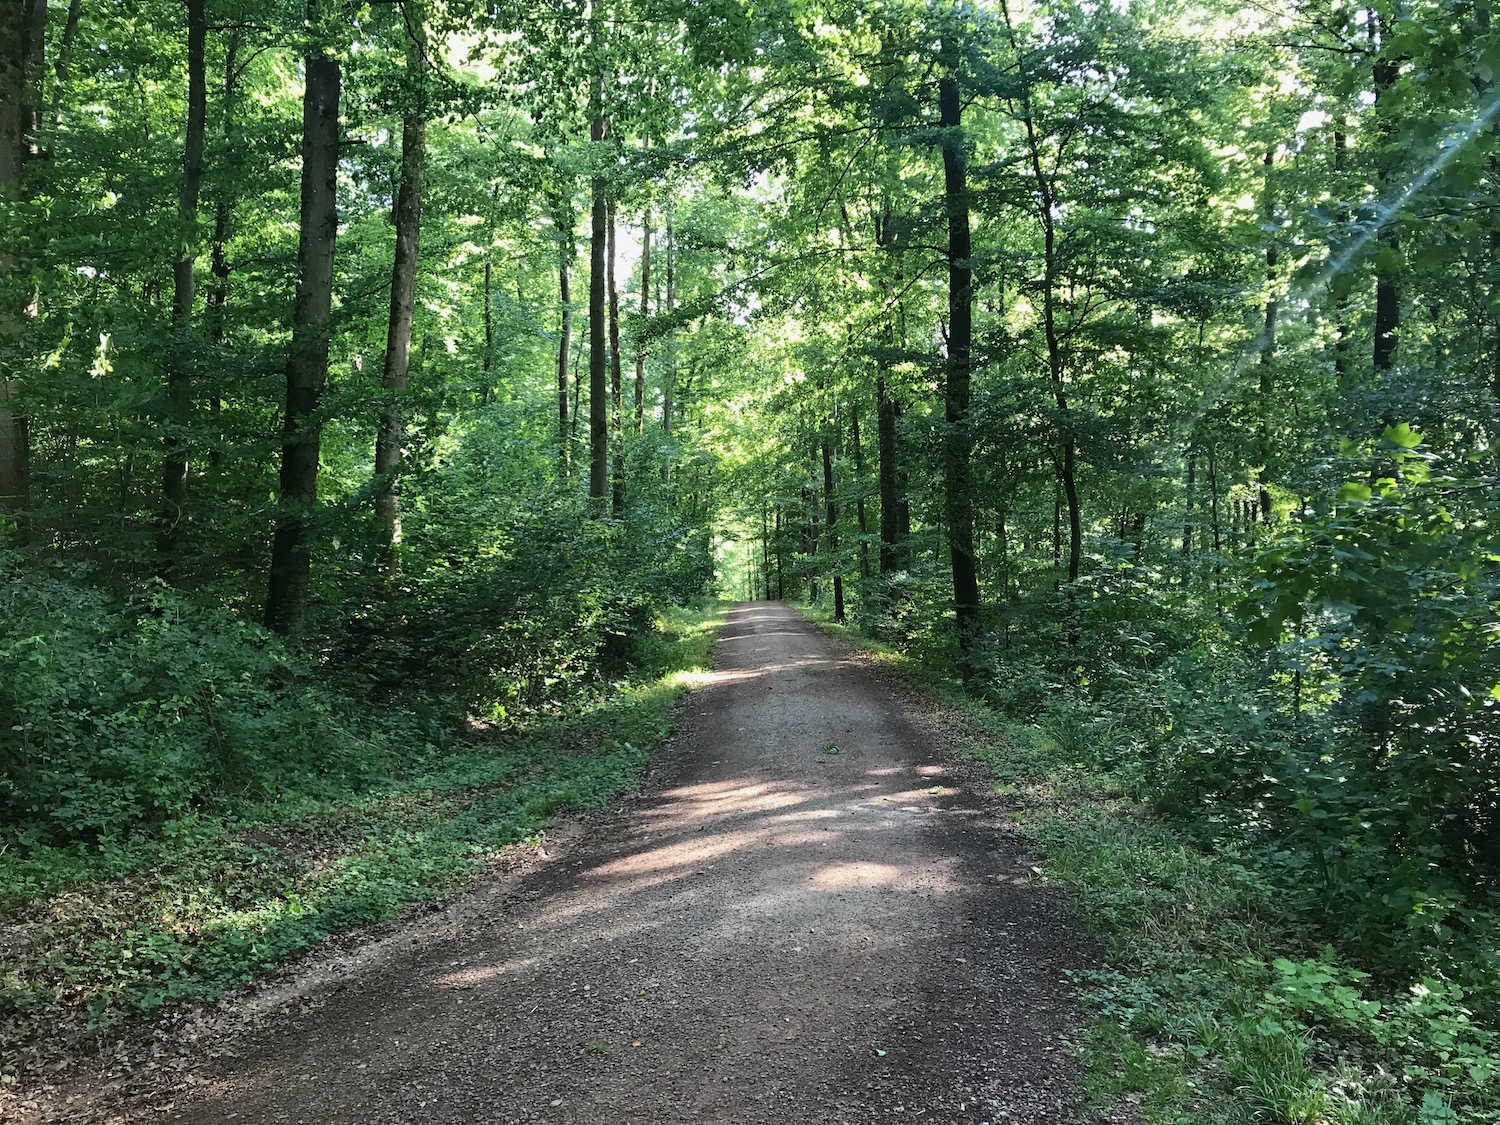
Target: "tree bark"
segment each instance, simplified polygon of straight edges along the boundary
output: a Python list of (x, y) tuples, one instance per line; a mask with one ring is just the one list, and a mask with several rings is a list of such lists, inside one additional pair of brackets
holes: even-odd
[[(399, 481), (405, 423), (403, 400), (408, 384), (419, 250), (426, 133), (423, 46), (414, 36), (408, 46), (408, 73), (415, 81), (415, 89), (407, 92), (410, 101), (403, 117), (400, 180), (392, 214), (396, 237), (392, 268), (387, 340), (382, 371), (382, 410), (375, 448), (376, 510), (385, 547), (397, 545), (402, 537)], [(491, 343), (486, 339), (486, 358)], [(489, 319), (486, 307), (487, 333)]]
[[(607, 327), (605, 321), (606, 293), (606, 263), (608, 228), (607, 203), (608, 185), (604, 176), (596, 172), (592, 180), (589, 312), (590, 438), (590, 480), (589, 495), (597, 517), (606, 514), (609, 474), (607, 393)], [(595, 75), (591, 89), (592, 122), (591, 140), (597, 148), (604, 140), (606, 125), (602, 99), (603, 75)]]
[(611, 511), (616, 518), (623, 514), (625, 498), (625, 482), (623, 402), (623, 378), (620, 339), (620, 308), (615, 273), (616, 245), (616, 211), (614, 199), (609, 198), (607, 214), (607, 279), (611, 401), (613, 453), (611, 468)]
[[(649, 309), (651, 253), (651, 237), (652, 231), (649, 205), (644, 213), (640, 289), (640, 305), (641, 331), (643, 334)], [(644, 342), (638, 339), (636, 345), (634, 399), (634, 432), (638, 435), (642, 434), (646, 375), (645, 369), (646, 351)]]
[(198, 202), (204, 170), (205, 129), (207, 104), (206, 55), (207, 18), (205, 0), (186, 0), (188, 63), (188, 101), (178, 209), (177, 255), (173, 265), (172, 342), (167, 373), (167, 394), (162, 481), (164, 506), (158, 543), (162, 572), (168, 575), (179, 561), (182, 549), (181, 533), (187, 500), (189, 468), (188, 435), (192, 420), (192, 377), (189, 367), (189, 340), (195, 297), (195, 265), (198, 247)]
[(572, 214), (570, 206), (564, 201), (560, 201), (557, 210), (557, 224), (560, 232), (558, 269), (560, 316), (556, 387), (559, 430), (559, 471), (565, 477), (569, 470), (569, 369), (573, 313), (570, 286), (570, 270), (574, 255)]
[[(663, 458), (661, 474), (664, 483), (670, 479), (671, 461), (671, 439), (673, 431), (677, 372), (677, 355), (675, 330), (666, 339), (665, 369), (663, 379), (662, 431), (667, 451)], [(669, 199), (666, 214), (666, 300), (664, 306), (659, 305), (659, 311), (664, 310), (669, 314), (674, 311), (676, 299), (675, 282), (675, 263), (676, 249), (672, 206)]]
[(939, 81), (939, 103), (944, 169), (945, 204), (948, 223), (948, 291), (949, 337), (944, 395), (947, 432), (944, 447), (944, 480), (951, 571), (960, 656), (967, 677), (969, 659), (977, 639), (979, 619), (979, 597), (973, 540), (970, 470), (973, 442), (969, 418), (972, 351), (972, 287), (970, 223), (956, 43), (949, 39), (942, 44), (945, 72)]
[(70, 0), (63, 31), (59, 41), (54, 64), (54, 81), (50, 104), (50, 131), (55, 132), (60, 121), (62, 99), (70, 82), (72, 51), (81, 21), (82, 0)]
[(857, 406), (851, 408), (851, 440), (858, 491), (856, 514), (860, 534), (859, 553), (859, 567), (861, 579), (867, 580), (870, 576), (868, 533), (868, 523), (865, 496), (865, 467), (859, 423), (859, 410)]
[[(1379, 237), (1381, 248), (1376, 260), (1376, 282), (1373, 355), (1373, 366), (1378, 378), (1394, 367), (1398, 348), (1401, 312), (1399, 256), (1401, 251), (1400, 234), (1392, 216), (1386, 216)], [(1399, 62), (1380, 57), (1374, 64), (1372, 73), (1376, 114), (1380, 115), (1382, 98), (1393, 88), (1399, 75)], [(1394, 180), (1394, 159), (1383, 156), (1379, 161), (1379, 186), (1384, 194)], [(1378, 124), (1379, 137), (1384, 144), (1389, 144), (1392, 130), (1388, 124)], [(1383, 20), (1374, 17), (1371, 21), (1372, 36), (1378, 26), (1383, 35), (1388, 29)], [(1396, 419), (1386, 419), (1388, 424)]]
[[(1265, 253), (1267, 290), (1259, 358), (1257, 455), (1259, 463), (1257, 471), (1257, 491), (1262, 521), (1269, 524), (1273, 501), (1269, 489), (1271, 447), (1271, 414), (1274, 392), (1273, 371), (1278, 313), (1277, 280), (1278, 248), (1274, 235), (1269, 235)], [(1265, 175), (1262, 204), (1262, 221), (1268, 231), (1274, 227), (1276, 202), (1273, 179), (1275, 149), (1268, 149), (1264, 158)]]
[[(35, 153), (41, 73), (44, 65), (46, 0), (10, 0), (0, 6), (0, 199), (19, 201), (24, 193), (26, 164)], [(33, 313), (33, 296), (28, 287), (20, 238), (0, 244), (0, 514), (8, 513), (20, 523), (30, 505), (31, 492), (29, 423), (20, 405), (19, 359), (26, 326)]]
[(821, 447), (826, 535), (828, 559), (833, 569), (834, 613), (835, 621), (842, 624), (846, 621), (841, 568), (838, 555), (839, 546), (837, 529), (838, 511), (836, 499), (834, 473), (832, 463), (831, 438), (833, 420), (829, 419), (822, 435)]
[(334, 251), (337, 231), (337, 185), (341, 64), (320, 52), (310, 52), (305, 59), (300, 225), (298, 253), (299, 275), (293, 321), (292, 345), (286, 369), (286, 395), (277, 523), (273, 541), (265, 624), (287, 637), (301, 634), (309, 592), (312, 513), (316, 505), (321, 431), (320, 405), (328, 370)]
[[(225, 342), (228, 293), (232, 268), (228, 259), (228, 246), (233, 215), (233, 198), (227, 186), (222, 184), (215, 194), (214, 204), (215, 216), (210, 251), (210, 273), (213, 278), (205, 309), (207, 334), (215, 348), (221, 348)], [(232, 29), (226, 36), (222, 90), (223, 140), (227, 150), (234, 145), (235, 100), (238, 80), (237, 66), (240, 32)], [(224, 436), (222, 432), (220, 395), (217, 387), (211, 387), (209, 395), (209, 410), (211, 425), (209, 463), (215, 470), (221, 465)]]

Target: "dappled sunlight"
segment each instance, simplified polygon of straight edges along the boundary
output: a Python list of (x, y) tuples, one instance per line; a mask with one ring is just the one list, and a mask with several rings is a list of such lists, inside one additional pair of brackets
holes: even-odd
[(823, 866), (806, 881), (810, 886), (823, 891), (833, 891), (899, 885), (905, 873), (901, 868), (887, 864), (871, 862), (845, 862)]
[(432, 982), (435, 986), (451, 989), (468, 989), (487, 984), (500, 977), (519, 973), (540, 966), (542, 959), (533, 956), (512, 959), (500, 964), (470, 966), (434, 978)]

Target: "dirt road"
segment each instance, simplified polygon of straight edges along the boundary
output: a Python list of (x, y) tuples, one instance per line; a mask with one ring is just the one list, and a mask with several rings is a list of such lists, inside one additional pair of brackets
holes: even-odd
[(643, 796), (564, 843), (550, 864), (445, 919), (416, 920), (384, 942), (384, 953), (338, 974), (262, 1028), (224, 1044), (156, 1121), (454, 1125), (647, 1123), (1066, 1122), (1085, 1119), (1076, 1106), (1076, 1065), (1063, 1041), (1072, 1019), (1061, 977), (1071, 948), (1066, 912), (1052, 894), (1028, 885), (1026, 859), (979, 801), (959, 790), (935, 738), (883, 676), (778, 604), (738, 606), (719, 644), (716, 672), (690, 696), (680, 739)]

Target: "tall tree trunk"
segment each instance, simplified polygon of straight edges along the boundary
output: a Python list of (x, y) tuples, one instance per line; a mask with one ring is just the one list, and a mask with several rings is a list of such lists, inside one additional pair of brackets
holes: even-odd
[(768, 521), (768, 504), (764, 497), (762, 503), (761, 537), (762, 549), (762, 569), (764, 581), (764, 599), (769, 602), (772, 596), (771, 591), (771, 572), (770, 543)]
[[(1019, 75), (1023, 120), (1027, 141), (1029, 163), (1036, 182), (1037, 212), (1043, 232), (1043, 303), (1042, 314), (1049, 372), (1058, 418), (1061, 455), (1054, 455), (1054, 463), (1067, 507), (1069, 534), (1067, 577), (1070, 586), (1078, 580), (1081, 557), (1081, 511), (1076, 474), (1077, 441), (1066, 391), (1066, 366), (1057, 326), (1057, 238), (1054, 184), (1042, 167), (1040, 142), (1037, 136), (1030, 94), (1030, 76), (1022, 69)], [(1018, 58), (1022, 57), (1005, 0), (1000, 1), (1012, 47)]]
[[(651, 237), (652, 231), (649, 205), (644, 213), (641, 266), (640, 299), (641, 333), (643, 333), (649, 309), (651, 253)], [(646, 351), (643, 340), (638, 339), (636, 345), (634, 399), (634, 432), (638, 435), (642, 434), (646, 375), (645, 369)]]
[(782, 532), (782, 511), (779, 503), (775, 506), (774, 521), (774, 534), (777, 590), (776, 596), (779, 601), (785, 598)]
[(831, 448), (833, 420), (829, 419), (823, 433), (821, 446), (824, 501), (828, 559), (833, 569), (834, 613), (835, 621), (842, 624), (846, 621), (837, 527), (838, 513)]
[[(670, 479), (671, 461), (670, 451), (674, 420), (674, 397), (676, 393), (677, 365), (676, 336), (673, 330), (666, 339), (666, 358), (663, 379), (662, 432), (669, 452), (663, 457), (662, 479), (665, 483)], [(669, 199), (666, 214), (666, 303), (658, 309), (672, 314), (676, 306), (675, 275), (675, 261), (676, 253), (673, 209)]]
[[(608, 448), (607, 377), (606, 266), (608, 228), (607, 181), (603, 175), (596, 173), (592, 180), (589, 312), (590, 436), (590, 481), (589, 494), (596, 515), (606, 515), (609, 469)], [(604, 141), (606, 126), (602, 97), (603, 75), (596, 75), (593, 80), (590, 99), (592, 111), (591, 140), (597, 147)]]
[(614, 448), (612, 460), (611, 509), (616, 517), (622, 515), (625, 501), (625, 476), (623, 406), (623, 379), (620, 340), (620, 307), (615, 273), (616, 251), (616, 210), (613, 198), (608, 201), (607, 224), (607, 279), (610, 363), (610, 384), (612, 415), (612, 437)]
[(198, 248), (198, 203), (204, 168), (205, 131), (207, 100), (206, 67), (206, 0), (186, 0), (188, 63), (188, 101), (178, 209), (177, 254), (173, 264), (173, 336), (167, 373), (167, 401), (162, 480), (164, 504), (159, 539), (162, 573), (170, 573), (180, 559), (189, 470), (188, 435), (192, 420), (192, 377), (189, 367), (189, 339), (195, 296), (195, 265)]
[(422, 45), (414, 41), (408, 51), (408, 66), (415, 69), (417, 89), (409, 94), (413, 99), (403, 118), (400, 180), (393, 213), (396, 238), (391, 278), (388, 329), (382, 376), (383, 404), (375, 452), (376, 510), (385, 544), (391, 546), (401, 541), (399, 480), (405, 422), (403, 400), (408, 383), (420, 239), (420, 230), (426, 130), (422, 67)]
[(1263, 522), (1269, 523), (1272, 509), (1272, 497), (1269, 489), (1271, 449), (1271, 416), (1274, 392), (1273, 372), (1278, 312), (1277, 278), (1278, 248), (1275, 237), (1270, 231), (1274, 230), (1276, 201), (1274, 186), (1274, 149), (1268, 149), (1264, 158), (1265, 175), (1262, 204), (1262, 223), (1269, 236), (1265, 252), (1267, 291), (1264, 309), (1264, 323), (1260, 346), (1259, 362), (1257, 455), (1259, 464), (1257, 471), (1258, 501)]
[(320, 405), (328, 370), (334, 251), (337, 231), (336, 190), (339, 138), (340, 63), (319, 51), (310, 51), (305, 60), (300, 225), (298, 255), (299, 270), (291, 349), (286, 369), (287, 386), (277, 522), (273, 541), (265, 624), (282, 635), (295, 636), (301, 633), (309, 593), (312, 513), (316, 505), (321, 431)]
[(1185, 483), (1185, 510), (1182, 540), (1182, 552), (1185, 558), (1190, 558), (1193, 552), (1194, 536), (1195, 479), (1197, 459), (1196, 453), (1190, 448), (1186, 456)]
[[(26, 164), (35, 153), (41, 75), (44, 64), (46, 0), (9, 0), (0, 6), (0, 200), (19, 201), (24, 193)], [(21, 395), (20, 358), (27, 323), (34, 313), (34, 301), (27, 277), (20, 238), (0, 243), (0, 514), (10, 514), (20, 523), (30, 505), (30, 438), (28, 421), (17, 399)]]
[(944, 399), (947, 430), (944, 446), (944, 483), (953, 592), (960, 653), (966, 677), (970, 671), (968, 661), (978, 637), (979, 595), (974, 552), (970, 474), (973, 440), (969, 417), (972, 350), (972, 305), (971, 238), (966, 176), (965, 141), (961, 128), (961, 103), (958, 79), (958, 51), (956, 42), (946, 39), (942, 46), (946, 73), (939, 79), (939, 102), (944, 170), (945, 204), (948, 222), (948, 294), (949, 336)]
[[(214, 199), (214, 227), (210, 249), (210, 273), (213, 279), (206, 304), (206, 325), (208, 338), (216, 350), (222, 348), (226, 338), (227, 300), (232, 269), (227, 255), (233, 215), (233, 198), (227, 185), (220, 185)], [(226, 35), (222, 93), (223, 139), (226, 149), (231, 149), (234, 143), (235, 101), (237, 93), (240, 31), (235, 28)], [(221, 398), (217, 387), (211, 387), (209, 395), (211, 433), (208, 459), (211, 467), (217, 471), (222, 462), (224, 440), (221, 417)]]
[(900, 521), (901, 511), (900, 493), (898, 489), (897, 442), (898, 407), (890, 395), (886, 376), (883, 372), (876, 379), (878, 486), (880, 501), (880, 535), (879, 570), (885, 576), (901, 569), (899, 545), (901, 541)]
[[(1341, 397), (1350, 389), (1352, 377), (1349, 359), (1351, 327), (1349, 323), (1349, 305), (1350, 279), (1347, 275), (1333, 278), (1331, 285), (1333, 291), (1336, 326), (1334, 361), (1337, 387)], [(1347, 136), (1342, 118), (1334, 135), (1334, 169), (1336, 181), (1334, 190), (1342, 199), (1345, 188), (1344, 174), (1347, 162)], [(1341, 224), (1348, 224), (1350, 217), (1348, 209), (1341, 209), (1338, 218)]]
[(859, 568), (861, 578), (867, 580), (870, 576), (868, 533), (868, 524), (865, 495), (865, 466), (859, 424), (859, 410), (857, 405), (851, 408), (851, 439), (858, 492), (856, 512), (860, 535), (859, 552)]
[[(1373, 356), (1373, 366), (1378, 380), (1394, 366), (1399, 341), (1400, 319), (1400, 234), (1394, 216), (1386, 216), (1379, 235), (1381, 248), (1376, 258), (1376, 282)], [(1400, 63), (1394, 60), (1379, 58), (1374, 64), (1372, 74), (1377, 115), (1382, 115), (1382, 104), (1399, 77)], [(1394, 182), (1396, 159), (1390, 156), (1382, 156), (1378, 161), (1378, 186), (1384, 196)], [(1377, 126), (1383, 144), (1389, 147), (1394, 129), (1382, 116), (1377, 116)], [(1384, 20), (1372, 16), (1370, 27), (1372, 37), (1378, 28), (1383, 37), (1389, 31)], [(1388, 424), (1399, 420), (1387, 417)]]
[(493, 321), (493, 290), (492, 263), (486, 255), (483, 277), (483, 321), (484, 351), (482, 359), (482, 376), (485, 383), (480, 397), (483, 404), (488, 405), (491, 400), (492, 392), (493, 348), (494, 344)]
[(559, 430), (559, 471), (565, 477), (569, 470), (569, 368), (573, 313), (570, 288), (570, 271), (575, 252), (573, 242), (573, 225), (571, 209), (566, 202), (560, 202), (557, 211), (560, 236), (558, 265), (560, 316), (556, 387)]
[(55, 132), (60, 122), (62, 101), (71, 78), (71, 67), (72, 53), (81, 21), (82, 0), (70, 0), (63, 31), (59, 41), (54, 64), (54, 81), (50, 102), (49, 123), (50, 131)]

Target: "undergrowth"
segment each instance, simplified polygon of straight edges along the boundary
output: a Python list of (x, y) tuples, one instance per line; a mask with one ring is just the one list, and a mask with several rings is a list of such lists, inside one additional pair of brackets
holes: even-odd
[(57, 847), (33, 835), (6, 839), (0, 858), (0, 1082), (13, 1086), (41, 1072), (61, 1048), (171, 1004), (217, 998), (338, 932), (391, 918), (411, 904), (463, 886), (518, 844), (539, 839), (548, 816), (558, 811), (596, 809), (636, 783), (648, 754), (668, 737), (685, 674), (707, 666), (723, 611), (712, 602), (697, 609), (671, 609), (635, 646), (631, 662), (608, 685), (565, 715), (537, 716), (500, 727), (477, 724), (463, 736), (439, 734), (389, 778), (352, 786), (308, 785), (178, 815), (151, 830)]
[(810, 606), (802, 611), (841, 636), (856, 641), (965, 715), (970, 755), (989, 767), (1018, 827), (1045, 852), (1043, 879), (1071, 890), (1080, 917), (1101, 942), (1102, 965), (1075, 975), (1078, 993), (1093, 1022), (1086, 1044), (1090, 1093), (1100, 1112), (1121, 1101), (1135, 1105), (1149, 1125), (1252, 1125), (1447, 1125), (1500, 1121), (1500, 1041), (1464, 985), (1437, 971), (1405, 980), (1364, 971), (1292, 902), (1267, 859), (1221, 838), (1206, 847), (1201, 835), (1155, 812), (1151, 778), (1137, 758), (1118, 749), (1129, 721), (1096, 702), (1055, 687), (1027, 719), (1018, 719), (963, 692), (941, 660), (905, 655), (828, 621), (826, 606)]

